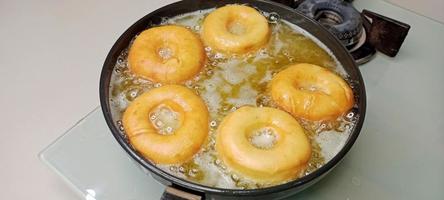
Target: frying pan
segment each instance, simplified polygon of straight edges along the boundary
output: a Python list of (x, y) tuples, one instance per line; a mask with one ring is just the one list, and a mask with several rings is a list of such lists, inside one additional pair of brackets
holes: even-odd
[[(170, 4), (152, 12), (137, 21), (124, 32), (115, 43), (107, 56), (102, 69), (100, 80), (100, 97), (101, 107), (106, 121), (114, 137), (121, 146), (138, 164), (143, 169), (160, 182), (168, 186), (161, 199), (281, 199), (290, 196), (308, 187), (318, 181), (334, 168), (343, 158), (353, 145), (359, 134), (364, 121), (366, 106), (366, 99), (364, 83), (357, 65), (341, 42), (331, 34), (322, 26), (317, 22), (290, 8), (280, 4), (269, 1), (261, 0), (184, 0)], [(161, 23), (162, 19), (166, 17), (173, 17), (182, 14), (200, 10), (218, 7), (235, 3), (248, 5), (269, 13), (273, 12), (278, 14), (280, 18), (300, 27), (315, 37), (329, 49), (343, 67), (348, 76), (347, 80), (351, 86), (354, 92), (356, 105), (353, 109), (355, 116), (355, 123), (347, 140), (342, 148), (333, 158), (320, 168), (309, 174), (293, 181), (279, 185), (265, 188), (255, 189), (226, 189), (211, 187), (192, 182), (172, 175), (156, 167), (153, 163), (146, 159), (134, 150), (119, 130), (117, 120), (113, 116), (110, 101), (110, 86), (111, 76), (119, 54), (128, 47), (132, 39), (139, 33), (151, 26)]]

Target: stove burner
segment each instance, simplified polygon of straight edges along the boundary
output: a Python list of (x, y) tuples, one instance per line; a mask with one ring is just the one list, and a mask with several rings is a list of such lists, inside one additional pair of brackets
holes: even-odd
[(306, 0), (302, 1), (296, 2), (293, 5), (300, 11), (307, 16), (316, 20), (325, 27), (342, 42), (342, 43), (350, 52), (357, 63), (358, 64), (362, 64), (370, 60), (376, 52), (370, 44), (366, 43), (368, 32), (363, 25), (363, 20), (368, 20), (362, 18), (359, 12), (353, 7), (351, 3), (341, 0)]
[(342, 43), (345, 46), (350, 49), (350, 48), (354, 47), (361, 37), (362, 33), (362, 21), (359, 13), (350, 3), (339, 0), (306, 0), (298, 5), (297, 10), (301, 12), (307, 16), (316, 20), (319, 22), (338, 38)]
[(367, 29), (363, 28), (363, 33), (359, 41), (353, 48), (349, 49), (349, 51), (355, 61), (358, 65), (361, 65), (371, 60), (375, 54), (376, 52), (375, 48), (367, 41), (367, 37), (368, 31)]
[(364, 9), (361, 15), (351, 4), (352, 0), (272, 0), (296, 9), (307, 16), (316, 20), (338, 38), (351, 54), (357, 64), (361, 65), (371, 60), (375, 54), (377, 50), (386, 55), (392, 57), (396, 56), (410, 28), (409, 25)]
[(365, 43), (367, 38), (366, 29), (363, 27), (362, 26), (361, 33), (359, 36), (360, 37), (355, 40), (357, 40), (354, 44), (350, 46), (346, 46), (350, 53), (351, 52), (352, 52), (356, 50), (360, 47)]

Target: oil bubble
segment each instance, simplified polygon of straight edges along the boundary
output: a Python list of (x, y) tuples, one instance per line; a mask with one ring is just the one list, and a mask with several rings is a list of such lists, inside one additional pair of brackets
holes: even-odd
[(354, 114), (355, 113), (351, 112), (349, 113), (345, 116), (349, 119), (353, 118)]
[(210, 126), (212, 127), (216, 127), (217, 123), (217, 122), (213, 120), (213, 121), (210, 122)]
[(223, 54), (219, 53), (216, 53), (214, 56), (215, 59), (220, 59), (224, 57)]
[(185, 168), (182, 166), (179, 167), (179, 172), (184, 173), (185, 172)]
[(126, 98), (128, 101), (132, 101), (141, 93), (141, 89), (139, 88), (135, 88), (128, 90), (126, 93)]
[(156, 120), (157, 119), (157, 115), (155, 114), (153, 114), (150, 116), (150, 120)]
[(119, 57), (117, 61), (117, 64), (121, 64), (124, 63), (125, 60), (123, 59), (125, 58)]
[(268, 19), (269, 23), (277, 23), (280, 19), (280, 18), (279, 14), (278, 14), (274, 12), (273, 12), (269, 14)]
[(173, 132), (173, 128), (169, 126), (167, 127), (166, 128), (166, 132), (169, 134)]
[(177, 167), (175, 166), (170, 166), (169, 170), (170, 168), (170, 171), (177, 172)]
[(239, 177), (235, 174), (232, 174), (231, 177), (233, 181), (239, 181)]
[(221, 160), (219, 159), (217, 159), (213, 162), (218, 166), (222, 165), (221, 164)]
[(189, 88), (192, 88), (193, 86), (193, 82), (191, 80), (187, 80), (185, 83), (185, 86)]

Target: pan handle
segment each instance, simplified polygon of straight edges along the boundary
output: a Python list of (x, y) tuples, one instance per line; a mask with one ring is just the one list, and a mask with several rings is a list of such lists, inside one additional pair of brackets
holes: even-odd
[(189, 193), (169, 186), (167, 186), (163, 194), (160, 199), (161, 200), (202, 200), (203, 198), (201, 196), (194, 194)]
[(370, 19), (371, 23), (370, 25), (364, 23), (364, 26), (367, 26), (366, 29), (369, 30), (369, 34), (368, 41), (380, 52), (388, 56), (392, 57), (396, 56), (410, 29), (410, 25), (379, 14), (373, 12), (368, 10), (364, 9), (361, 15), (365, 18)]

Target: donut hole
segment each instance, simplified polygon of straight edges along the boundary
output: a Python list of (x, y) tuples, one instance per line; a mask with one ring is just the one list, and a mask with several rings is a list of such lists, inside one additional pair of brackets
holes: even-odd
[(249, 135), (248, 139), (251, 145), (259, 149), (270, 149), (274, 147), (277, 141), (277, 135), (276, 130), (271, 127), (263, 127), (253, 131), (252, 134)]
[(161, 47), (157, 50), (157, 54), (160, 55), (158, 56), (164, 60), (167, 60), (173, 57), (174, 53), (172, 49), (168, 47)]
[(152, 124), (156, 129), (159, 134), (164, 135), (172, 135), (174, 132), (179, 126), (180, 122), (179, 117), (179, 113), (174, 111), (174, 110), (169, 107), (165, 105), (161, 105), (157, 107), (151, 112), (150, 111), (149, 117)]
[(234, 35), (242, 35), (246, 33), (247, 29), (246, 25), (240, 21), (238, 20), (229, 20), (229, 21), (226, 26), (226, 28), (228, 31), (230, 33)]

